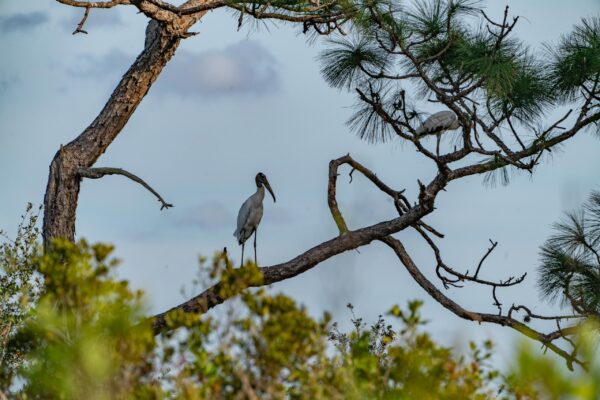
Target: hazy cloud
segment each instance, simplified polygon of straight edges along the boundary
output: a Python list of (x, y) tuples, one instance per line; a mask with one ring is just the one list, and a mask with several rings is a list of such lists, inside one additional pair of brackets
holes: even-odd
[(0, 77), (0, 93), (7, 91), (10, 87), (16, 84), (20, 83), (20, 79), (17, 75), (13, 75), (9, 77)]
[(226, 226), (234, 227), (235, 218), (222, 202), (214, 201), (207, 201), (195, 207), (188, 209), (185, 216), (178, 219), (177, 221), (177, 225), (182, 226), (195, 226), (206, 229), (211, 228), (220, 228)]
[[(277, 90), (280, 84), (279, 63), (269, 51), (257, 42), (247, 41), (242, 41), (220, 50), (211, 50), (196, 54), (183, 51), (179, 52), (167, 66), (156, 84), (156, 93), (178, 95), (183, 97), (199, 96), (238, 95), (248, 93), (257, 95), (266, 94)], [(134, 60), (134, 56), (115, 48), (104, 55), (82, 54), (67, 70), (69, 75), (79, 78), (101, 78), (124, 73)]]
[(323, 305), (323, 309), (330, 311), (334, 315), (349, 318), (351, 315), (346, 305), (355, 301), (359, 298), (364, 288), (363, 281), (359, 275), (358, 270), (359, 266), (356, 252), (346, 252), (329, 261), (326, 267), (315, 271), (319, 288), (315, 293)]
[[(176, 219), (175, 225), (180, 226), (199, 227), (205, 229), (228, 228), (233, 232), (237, 219), (237, 208), (234, 212), (219, 201), (211, 200), (189, 208), (184, 211), (184, 215)], [(290, 223), (292, 220), (290, 213), (284, 209), (268, 207), (263, 216), (263, 220), (270, 224), (280, 225)]]
[(40, 26), (46, 23), (49, 19), (48, 14), (44, 12), (36, 11), (37, 12), (23, 13), (19, 13), (7, 16), (0, 16), (0, 32), (5, 33), (17, 32), (19, 31), (24, 32)]
[[(118, 10), (113, 8), (114, 9), (91, 9), (83, 29), (87, 31), (91, 31), (97, 28), (104, 28), (108, 27), (112, 28), (124, 25), (124, 23)], [(71, 15), (68, 17), (63, 19), (62, 22), (63, 28), (69, 32), (74, 31), (84, 15), (84, 9), (82, 8), (71, 9)]]
[(211, 50), (196, 54), (188, 52), (180, 52), (167, 67), (157, 83), (157, 91), (176, 94), (184, 97), (191, 96), (208, 96), (249, 93), (258, 94), (264, 94), (272, 92), (278, 89), (280, 84), (279, 64), (275, 57), (265, 48), (257, 42), (244, 40), (229, 46), (222, 50)]
[(265, 207), (268, 208), (264, 213), (263, 219), (270, 224), (283, 225), (291, 223), (293, 220), (291, 213), (286, 209), (282, 208), (279, 206), (270, 206)]
[(101, 78), (110, 76), (116, 73), (123, 74), (133, 61), (133, 56), (127, 54), (118, 49), (113, 49), (103, 56), (99, 56), (92, 54), (84, 54), (80, 55), (77, 61), (67, 69), (68, 74), (74, 77), (81, 78)]
[(396, 217), (396, 214), (392, 199), (376, 195), (370, 192), (361, 192), (354, 193), (352, 198), (348, 203), (344, 211), (344, 214), (351, 225), (362, 226), (366, 226)]

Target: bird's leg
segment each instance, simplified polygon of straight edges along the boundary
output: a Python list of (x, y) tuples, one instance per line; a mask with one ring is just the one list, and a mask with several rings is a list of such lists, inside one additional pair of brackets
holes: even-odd
[(437, 133), (439, 134), (436, 134), (436, 156), (439, 157), (439, 151), (440, 145), (441, 133)]
[(244, 249), (245, 243), (242, 243), (242, 248), (241, 263), (240, 267), (242, 267), (244, 262), (243, 255), (244, 257)]
[(257, 262), (257, 253), (256, 248), (257, 232), (257, 228), (255, 228), (254, 233), (254, 250), (255, 260), (255, 264), (258, 265)]

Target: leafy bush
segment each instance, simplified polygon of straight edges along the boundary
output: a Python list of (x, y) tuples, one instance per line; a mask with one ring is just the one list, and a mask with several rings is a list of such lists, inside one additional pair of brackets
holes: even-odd
[[(2, 245), (2, 297), (3, 355), (0, 397), (76, 399), (164, 399), (455, 399), (520, 398), (557, 397), (565, 393), (580, 398), (594, 398), (599, 392), (600, 368), (591, 364), (592, 372), (569, 376), (558, 362), (523, 348), (517, 355), (513, 372), (505, 377), (491, 366), (493, 344), (487, 341), (481, 346), (471, 343), (469, 355), (457, 355), (450, 348), (439, 346), (423, 328), (425, 323), (420, 314), (421, 301), (411, 301), (405, 309), (395, 305), (387, 314), (400, 328), (396, 329), (381, 316), (371, 327), (355, 316), (353, 307), (349, 305), (354, 329), (343, 333), (327, 313), (317, 320), (291, 298), (264, 289), (240, 291), (247, 281), (260, 282), (260, 271), (252, 262), (235, 269), (225, 254), (217, 254), (209, 266), (208, 277), (219, 282), (222, 290), (241, 293), (228, 311), (207, 315), (180, 314), (173, 316), (186, 327), (154, 336), (141, 293), (115, 277), (118, 262), (109, 256), (113, 248), (108, 245), (55, 241), (43, 252), (37, 251), (35, 221), (29, 209), (15, 241)], [(593, 347), (587, 346), (589, 356), (593, 355)]]

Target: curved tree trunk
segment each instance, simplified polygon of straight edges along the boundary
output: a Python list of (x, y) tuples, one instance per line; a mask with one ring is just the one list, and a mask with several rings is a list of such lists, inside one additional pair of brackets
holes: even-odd
[[(79, 136), (57, 152), (51, 164), (44, 202), (43, 240), (46, 246), (51, 239), (58, 237), (73, 241), (75, 237), (76, 212), (81, 178), (78, 174), (78, 168), (90, 168), (104, 152), (121, 131), (164, 67), (174, 54), (183, 36), (170, 33), (158, 22), (153, 20), (147, 26), (145, 48), (123, 77), (99, 115)], [(195, 21), (185, 24), (191, 26)]]
[[(87, 9), (75, 32), (84, 32), (82, 28), (92, 8), (110, 8), (122, 5), (133, 5), (142, 13), (151, 19), (146, 30), (146, 37), (144, 49), (123, 77), (100, 113), (92, 123), (74, 140), (61, 148), (55, 155), (51, 164), (44, 202), (43, 240), (46, 247), (53, 238), (63, 238), (71, 241), (75, 240), (75, 226), (80, 180), (83, 176), (97, 178), (109, 173), (116, 173), (131, 177), (136, 175), (112, 168), (110, 172), (105, 169), (89, 170), (121, 131), (165, 66), (174, 54), (182, 39), (195, 35), (187, 30), (209, 11), (228, 5), (240, 11), (239, 25), (242, 23), (244, 12), (258, 19), (275, 19), (304, 24), (305, 30), (312, 26), (319, 32), (325, 34), (337, 29), (338, 20), (346, 21), (348, 17), (343, 10), (335, 9), (332, 16), (321, 15), (319, 7), (313, 8), (310, 1), (299, 9), (295, 0), (283, 8), (283, 12), (265, 12), (265, 8), (249, 8), (244, 4), (237, 4), (219, 0), (189, 0), (178, 7), (161, 0), (120, 0), (93, 2), (74, 0), (56, 0), (62, 4)], [(134, 180), (142, 184), (156, 195), (158, 194), (139, 178), (135, 177)], [(172, 206), (158, 196), (165, 209)]]

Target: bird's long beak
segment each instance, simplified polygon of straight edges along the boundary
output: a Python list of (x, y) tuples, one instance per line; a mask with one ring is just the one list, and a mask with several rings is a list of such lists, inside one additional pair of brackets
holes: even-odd
[(276, 199), (272, 189), (267, 179), (265, 179), (264, 184), (267, 189), (273, 198), (274, 202), (276, 202)]

